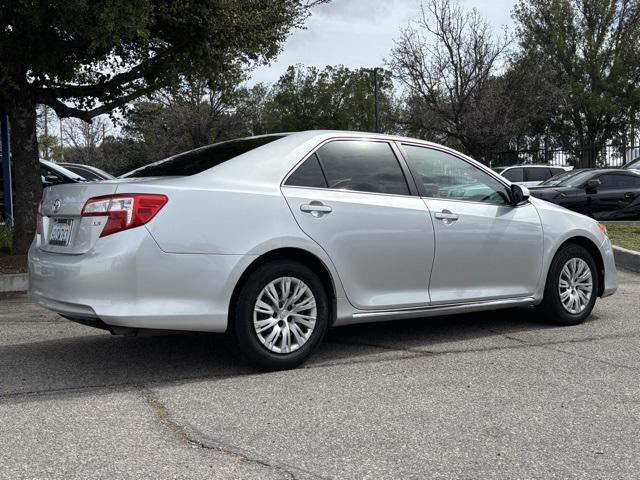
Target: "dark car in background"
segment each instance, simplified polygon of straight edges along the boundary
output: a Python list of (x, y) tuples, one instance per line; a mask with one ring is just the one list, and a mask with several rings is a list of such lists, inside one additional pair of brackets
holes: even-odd
[(640, 171), (640, 156), (632, 161), (623, 166), (622, 168), (627, 170), (631, 170)]
[(88, 181), (92, 181), (111, 180), (115, 178), (114, 176), (96, 167), (88, 165), (72, 163), (59, 163), (60, 166), (79, 175)]
[(571, 171), (550, 179), (539, 186), (530, 188), (530, 193), (535, 197), (555, 203), (566, 208), (589, 216), (598, 220), (640, 220), (640, 172), (632, 170), (612, 169), (585, 169)]

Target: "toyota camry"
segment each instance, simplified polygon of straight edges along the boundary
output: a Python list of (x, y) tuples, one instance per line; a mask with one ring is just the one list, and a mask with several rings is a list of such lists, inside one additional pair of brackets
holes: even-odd
[(71, 320), (107, 329), (115, 334), (136, 334), (156, 330), (226, 332), (255, 366), (268, 370), (292, 368), (304, 361), (317, 348), (329, 327), (356, 323), (423, 317), (516, 307), (535, 307), (545, 320), (560, 325), (575, 325), (589, 317), (597, 298), (613, 294), (617, 287), (616, 270), (606, 228), (593, 219), (530, 196), (526, 187), (513, 185), (485, 166), (447, 147), (409, 138), (353, 132), (309, 131), (298, 133), (252, 137), (207, 146), (150, 164), (115, 180), (58, 185), (45, 189), (37, 220), (37, 233), (29, 253), (30, 290), (39, 304)]

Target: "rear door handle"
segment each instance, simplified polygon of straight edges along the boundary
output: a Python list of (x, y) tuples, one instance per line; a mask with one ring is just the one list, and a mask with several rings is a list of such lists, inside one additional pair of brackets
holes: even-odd
[(628, 192), (624, 194), (624, 198), (627, 199), (632, 199), (636, 197), (636, 194), (632, 192)]
[(439, 219), (445, 221), (445, 223), (448, 223), (459, 220), (459, 215), (453, 213), (448, 210), (444, 210), (441, 212), (436, 212), (434, 215), (436, 219)]
[(304, 204), (299, 207), (302, 212), (309, 213), (313, 216), (318, 217), (332, 212), (332, 208), (329, 206), (322, 203), (318, 201), (313, 201), (308, 204)]

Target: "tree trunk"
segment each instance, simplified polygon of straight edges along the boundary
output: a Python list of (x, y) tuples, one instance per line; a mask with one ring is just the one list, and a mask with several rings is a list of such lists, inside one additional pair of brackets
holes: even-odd
[(41, 199), (42, 191), (36, 128), (36, 105), (29, 93), (24, 89), (20, 91), (13, 91), (14, 95), (8, 100), (12, 159), (12, 171), (14, 179), (15, 191), (13, 230), (13, 254), (26, 253), (33, 239), (35, 232), (35, 219), (38, 205)]

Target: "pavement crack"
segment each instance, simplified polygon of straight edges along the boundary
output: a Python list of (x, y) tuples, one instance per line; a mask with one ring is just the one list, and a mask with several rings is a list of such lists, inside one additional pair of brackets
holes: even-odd
[(318, 479), (323, 479), (328, 478), (319, 476), (311, 472), (279, 463), (272, 463), (262, 459), (243, 450), (206, 437), (203, 435), (198, 435), (198, 439), (194, 433), (195, 429), (184, 426), (175, 420), (168, 409), (155, 392), (148, 387), (143, 385), (137, 385), (138, 390), (140, 391), (149, 407), (153, 410), (162, 424), (174, 433), (175, 437), (181, 442), (192, 448), (218, 452), (236, 459), (243, 462), (274, 470), (293, 480), (299, 480), (294, 469), (299, 471), (307, 476)]
[(602, 340), (623, 338), (638, 337), (637, 333), (622, 335), (606, 335), (595, 337), (589, 337), (581, 339), (571, 339), (567, 340), (533, 343), (505, 333), (490, 329), (485, 328), (486, 331), (503, 336), (503, 337), (519, 343), (524, 347), (537, 347), (571, 356), (588, 360), (608, 366), (634, 371), (639, 368), (628, 365), (609, 361), (587, 355), (571, 352), (557, 347), (557, 346), (592, 342)]

